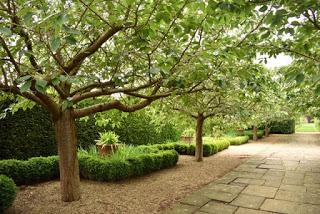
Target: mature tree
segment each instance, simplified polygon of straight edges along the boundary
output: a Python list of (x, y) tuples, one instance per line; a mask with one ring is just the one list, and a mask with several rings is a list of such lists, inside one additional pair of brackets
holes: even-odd
[[(54, 124), (60, 160), (60, 174), (62, 201), (69, 201), (78, 200), (80, 196), (80, 190), (75, 119), (99, 112), (115, 109), (126, 112), (136, 111), (150, 104), (157, 99), (168, 96), (179, 87), (179, 92), (183, 91), (179, 84), (179, 76), (200, 46), (198, 42), (204, 25), (210, 27), (213, 20), (220, 21), (212, 15), (210, 19), (206, 11), (206, 7), (211, 8), (211, 14), (219, 5), (211, 1), (209, 5), (199, 1), (134, 1), (130, 0), (118, 1), (37, 1), (10, 0), (0, 3), (0, 59), (0, 91), (21, 96), (43, 106), (50, 112)], [(219, 13), (228, 13), (228, 8), (221, 8)]]

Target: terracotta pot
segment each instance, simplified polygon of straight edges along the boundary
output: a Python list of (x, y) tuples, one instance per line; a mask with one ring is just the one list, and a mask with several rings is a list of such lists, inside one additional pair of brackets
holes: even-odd
[(181, 136), (181, 140), (188, 143), (192, 143), (194, 141), (194, 137), (190, 136), (192, 137), (188, 136)]
[(112, 155), (113, 154), (117, 151), (118, 147), (118, 145), (116, 144), (103, 145), (101, 144), (96, 144), (96, 147), (100, 156)]

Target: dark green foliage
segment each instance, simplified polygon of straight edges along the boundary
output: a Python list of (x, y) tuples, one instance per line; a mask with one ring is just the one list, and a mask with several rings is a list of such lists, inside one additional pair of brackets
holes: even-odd
[[(0, 159), (21, 159), (25, 160), (31, 157), (57, 155), (57, 149), (55, 141), (53, 125), (49, 114), (41, 107), (36, 106), (33, 108), (25, 111), (21, 110), (18, 111), (14, 114), (8, 113), (6, 117), (0, 120)], [(95, 144), (95, 140), (99, 139), (99, 132), (110, 131), (115, 131), (120, 138), (120, 141), (126, 144), (140, 145), (160, 143), (170, 140), (176, 140), (179, 138), (179, 134), (175, 128), (171, 123), (163, 124), (160, 128), (151, 122), (151, 119), (144, 111), (130, 114), (120, 122), (120, 127), (113, 129), (110, 125), (106, 127), (96, 126), (94, 118), (90, 118), (86, 121), (81, 120), (76, 122), (78, 143), (79, 147), (86, 149), (91, 145)], [(9, 106), (8, 104), (0, 103), (0, 111), (2, 111)]]
[(295, 132), (295, 120), (291, 119), (287, 119), (289, 120), (275, 121), (271, 122), (270, 125), (270, 133), (277, 134), (291, 134)]
[[(247, 130), (241, 135), (238, 136), (247, 136), (250, 138), (248, 139), (253, 139), (253, 134), (252, 130)], [(257, 134), (258, 139), (262, 138), (264, 135), (264, 130), (259, 130), (258, 129)]]
[(158, 151), (154, 153), (148, 153), (131, 157), (126, 160), (113, 160), (103, 159), (86, 155), (81, 155), (79, 158), (80, 173), (82, 177), (93, 180), (104, 181), (116, 181), (128, 178), (128, 177), (137, 176), (143, 175), (157, 170), (169, 167), (176, 165), (178, 158), (178, 152), (172, 150), (164, 151)]
[(117, 160), (108, 160), (90, 156), (86, 155), (81, 155), (79, 158), (79, 163), (80, 173), (81, 177), (86, 178), (91, 180), (104, 181), (115, 181), (127, 178), (130, 176), (130, 166), (127, 161)]
[(42, 181), (45, 181), (57, 178), (59, 174), (59, 165), (57, 156), (53, 156), (49, 157), (39, 157), (31, 158), (25, 161), (21, 160), (16, 160), (12, 159), (6, 160), (0, 160), (0, 173), (12, 178), (17, 185), (26, 184), (30, 184)]
[(6, 209), (12, 206), (16, 196), (17, 188), (13, 180), (10, 178), (4, 175), (0, 175), (0, 213), (1, 213)]
[(86, 149), (90, 147), (91, 145), (95, 144), (95, 140), (99, 139), (99, 134), (100, 132), (104, 132), (106, 130), (111, 130), (111, 127), (102, 127), (95, 125), (95, 120), (94, 118), (90, 118), (86, 121), (79, 121), (79, 120), (76, 122), (77, 136), (78, 143), (79, 147)]
[(47, 156), (52, 155), (57, 153), (57, 151), (54, 139), (54, 133), (52, 123), (50, 118), (46, 111), (39, 107), (33, 107), (35, 108), (26, 111), (20, 110), (13, 114), (7, 112), (7, 116), (3, 119), (0, 120), (0, 159), (9, 159), (13, 158), (20, 159), (26, 159), (30, 157), (41, 156)]
[[(150, 148), (154, 148), (162, 150), (169, 150), (173, 149), (181, 155), (195, 155), (195, 145), (193, 144), (189, 144), (182, 142), (173, 142), (175, 143), (170, 143), (154, 145), (149, 146)], [(229, 147), (230, 143), (229, 141), (224, 139), (225, 140), (208, 140), (210, 141), (204, 143), (203, 146), (203, 155), (206, 157), (210, 156)]]
[(222, 139), (224, 140), (217, 140), (209, 141), (209, 142), (204, 144), (203, 147), (203, 156), (206, 157), (210, 156), (219, 152), (223, 150), (228, 148), (230, 146), (230, 142), (228, 140)]
[[(176, 165), (179, 156), (177, 152), (173, 150), (165, 150), (161, 151), (152, 149), (150, 151), (144, 154), (131, 157), (126, 160), (102, 158), (88, 155), (79, 155), (79, 162), (80, 176), (87, 179), (101, 181), (116, 181), (135, 176), (143, 175), (154, 171)], [(49, 157), (35, 157), (25, 161), (21, 160), (4, 160), (0, 161), (0, 173), (12, 178), (17, 185), (28, 184), (55, 179), (59, 177), (59, 165), (57, 156), (53, 156)]]
[(168, 140), (175, 141), (179, 139), (180, 135), (176, 129), (173, 124), (169, 123), (163, 124), (159, 127), (153, 123), (151, 117), (147, 115), (148, 114), (143, 111), (130, 114), (122, 120), (119, 127), (114, 130), (119, 137), (120, 142), (125, 144), (136, 145), (159, 144), (168, 141)]
[(230, 143), (230, 145), (239, 145), (244, 144), (248, 142), (250, 138), (250, 137), (246, 135), (244, 136), (230, 137), (226, 138)]

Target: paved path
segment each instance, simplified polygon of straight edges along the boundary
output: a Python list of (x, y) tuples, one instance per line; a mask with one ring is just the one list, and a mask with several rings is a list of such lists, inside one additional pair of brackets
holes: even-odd
[(201, 214), (209, 213), (226, 214), (232, 213), (239, 214), (262, 214), (275, 213), (320, 214), (320, 134), (304, 134), (300, 133), (292, 135), (274, 135), (259, 142), (261, 146), (262, 151), (251, 157), (243, 164), (233, 170), (221, 178), (207, 185), (183, 199), (170, 210), (164, 212), (169, 214), (186, 214), (190, 213)]

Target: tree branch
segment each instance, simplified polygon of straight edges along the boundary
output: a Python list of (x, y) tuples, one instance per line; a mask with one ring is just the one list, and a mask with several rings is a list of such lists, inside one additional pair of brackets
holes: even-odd
[(0, 42), (5, 51), (10, 59), (10, 61), (13, 65), (19, 76), (20, 76), (21, 73), (20, 68), (18, 64), (15, 60), (11, 52), (4, 39), (0, 36)]
[(72, 98), (73, 103), (77, 103), (85, 99), (101, 96), (105, 95), (109, 95), (117, 93), (121, 93), (138, 91), (144, 89), (145, 89), (157, 83), (160, 80), (155, 80), (157, 81), (150, 82), (147, 84), (142, 85), (137, 87), (129, 88), (117, 88), (109, 89), (101, 88), (97, 88), (97, 90), (93, 91), (86, 92), (81, 94), (75, 94)]
[(108, 111), (106, 110), (116, 109), (125, 112), (133, 112), (141, 109), (149, 105), (155, 100), (152, 99), (147, 100), (141, 101), (141, 102), (130, 106), (122, 104), (120, 101), (117, 101), (94, 105), (92, 106), (80, 109), (74, 109), (73, 113), (73, 117), (75, 118), (79, 118), (93, 114), (99, 112)]
[(122, 30), (125, 27), (121, 26), (114, 26), (107, 31), (105, 32), (96, 39), (92, 44), (82, 51), (73, 57), (69, 62), (65, 69), (66, 72), (71, 74), (71, 75), (76, 73), (78, 71), (73, 71), (78, 67), (79, 67), (86, 58), (90, 56), (94, 53), (109, 39), (118, 32)]

